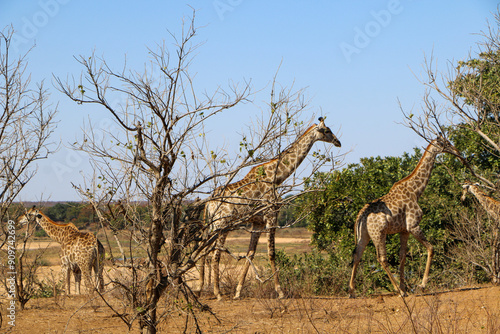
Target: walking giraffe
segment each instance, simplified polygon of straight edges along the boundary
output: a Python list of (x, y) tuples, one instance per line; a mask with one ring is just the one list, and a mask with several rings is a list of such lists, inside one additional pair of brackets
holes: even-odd
[[(253, 214), (255, 210), (264, 205), (270, 205), (264, 211), (254, 215), (246, 222), (251, 223), (251, 238), (247, 254), (247, 260), (240, 275), (234, 299), (240, 298), (241, 292), (250, 264), (254, 256), (258, 241), (263, 230), (268, 233), (268, 255), (272, 270), (275, 288), (279, 298), (283, 298), (283, 293), (279, 284), (279, 280), (275, 262), (275, 232), (277, 220), (277, 210), (272, 204), (276, 202), (278, 196), (276, 188), (286, 180), (297, 168), (305, 158), (315, 142), (320, 141), (332, 143), (337, 147), (341, 146), (340, 142), (328, 127), (324, 123), (323, 118), (319, 118), (319, 124), (310, 127), (287, 149), (270, 161), (254, 167), (242, 180), (216, 189), (212, 195), (213, 199), (207, 203), (206, 212), (208, 218), (214, 229), (220, 229), (229, 226), (231, 222)], [(222, 299), (219, 284), (219, 263), (222, 250), (224, 246), (228, 231), (220, 233), (217, 239), (212, 261), (212, 265), (214, 293), (218, 300)], [(204, 284), (204, 270), (200, 270), (200, 292)]]
[[(427, 240), (419, 226), (422, 216), (422, 211), (418, 204), (418, 200), (427, 186), (437, 155), (444, 152), (459, 156), (461, 155), (448, 141), (440, 136), (429, 144), (419, 162), (411, 174), (405, 178), (395, 183), (386, 195), (364, 206), (358, 214), (355, 225), (355, 231), (356, 245), (353, 256), (353, 265), (351, 278), (349, 284), (349, 294), (351, 298), (355, 297), (354, 290), (355, 286), (354, 281), (358, 265), (365, 249), (371, 238), (376, 248), (377, 259), (387, 274), (396, 291), (402, 296), (406, 296), (406, 287), (404, 277), (404, 271), (409, 233), (427, 248), (427, 261), (421, 287), (425, 287), (428, 279), (433, 252), (433, 247)], [(400, 283), (399, 288), (389, 268), (386, 249), (386, 235), (400, 233), (400, 251), (399, 255), (400, 265), (399, 271), (400, 275)]]
[(103, 291), (104, 284), (102, 275), (103, 271), (104, 250), (103, 246), (93, 233), (85, 232), (80, 232), (76, 226), (71, 223), (67, 224), (59, 224), (54, 222), (44, 214), (35, 208), (31, 208), (18, 221), (23, 224), (29, 221), (35, 221), (44, 229), (51, 239), (61, 244), (61, 265), (63, 274), (66, 279), (67, 294), (70, 295), (70, 275), (72, 271), (75, 278), (75, 283), (76, 293), (80, 295), (80, 284), (82, 272), (88, 289), (93, 286), (91, 279), (91, 273), (93, 268), (96, 276), (96, 281), (99, 291)]
[(482, 206), (486, 211), (490, 215), (494, 222), (492, 246), (493, 250), (492, 273), (492, 283), (500, 283), (500, 237), (499, 233), (500, 225), (500, 202), (488, 196), (482, 191), (479, 189), (478, 184), (465, 183), (463, 186), (463, 191), (462, 195), (461, 200), (464, 201), (468, 192), (474, 195)]

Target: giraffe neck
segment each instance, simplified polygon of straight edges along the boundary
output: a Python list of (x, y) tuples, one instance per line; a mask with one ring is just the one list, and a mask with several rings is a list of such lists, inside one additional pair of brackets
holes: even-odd
[(37, 219), (38, 224), (44, 229), (51, 239), (61, 244), (65, 242), (69, 233), (72, 228), (68, 225), (64, 225), (58, 224), (53, 221), (44, 214), (40, 213), (42, 217)]
[(469, 189), (471, 193), (475, 196), (483, 207), (488, 213), (490, 215), (496, 220), (500, 220), (500, 211), (499, 213), (500, 202), (497, 201), (487, 196), (480, 190), (475, 186), (471, 185)]
[(276, 158), (267, 163), (254, 167), (250, 173), (246, 176), (252, 178), (256, 177), (263, 182), (278, 185), (284, 182), (297, 168), (302, 162), (308, 154), (316, 139), (312, 130), (315, 126), (312, 126), (295, 142), (287, 149), (279, 154)]
[(438, 148), (431, 143), (428, 146), (419, 162), (411, 174), (405, 178), (396, 183), (392, 188), (404, 186), (409, 191), (413, 192), (418, 199), (424, 191), (427, 185), (430, 178), (435, 161), (436, 157), (439, 152)]

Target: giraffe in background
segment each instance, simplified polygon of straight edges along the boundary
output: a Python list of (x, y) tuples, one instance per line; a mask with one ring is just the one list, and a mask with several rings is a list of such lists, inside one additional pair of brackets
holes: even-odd
[(88, 289), (92, 288), (91, 275), (92, 269), (94, 270), (98, 289), (102, 292), (104, 287), (103, 275), (104, 247), (96, 237), (92, 233), (86, 232), (80, 232), (74, 224), (59, 224), (54, 222), (39, 210), (32, 208), (19, 218), (19, 223), (24, 224), (30, 221), (35, 221), (44, 229), (51, 239), (61, 244), (61, 265), (63, 274), (66, 278), (67, 294), (70, 295), (70, 276), (72, 271), (74, 273), (76, 293), (80, 295), (80, 285), (82, 270)]
[(464, 201), (468, 192), (474, 195), (482, 206), (494, 221), (493, 236), (492, 244), (493, 250), (492, 272), (493, 272), (492, 282), (496, 284), (500, 283), (500, 238), (499, 234), (500, 224), (500, 202), (488, 196), (482, 191), (478, 188), (479, 184), (464, 183), (463, 190), (461, 200)]
[[(270, 161), (254, 167), (242, 180), (216, 189), (212, 195), (214, 199), (208, 202), (206, 208), (206, 214), (214, 229), (223, 229), (242, 217), (251, 215), (251, 218), (246, 222), (251, 223), (251, 238), (247, 254), (247, 260), (240, 275), (234, 299), (240, 298), (241, 291), (252, 259), (254, 255), (262, 231), (268, 232), (268, 255), (274, 277), (274, 287), (280, 298), (284, 297), (280, 284), (275, 262), (275, 233), (278, 210), (273, 204), (278, 198), (276, 188), (286, 180), (297, 168), (305, 158), (316, 141), (322, 141), (333, 144), (337, 147), (341, 147), (341, 143), (327, 126), (325, 126), (323, 118), (319, 118), (319, 124), (310, 127), (287, 149)], [(214, 293), (218, 300), (222, 299), (219, 284), (219, 266), (221, 251), (224, 247), (228, 231), (220, 233), (217, 239), (212, 261)], [(200, 279), (199, 290), (203, 289), (204, 279), (204, 270), (200, 270)], [(253, 215), (254, 211), (265, 204), (270, 206)]]
[[(459, 156), (461, 154), (447, 140), (440, 136), (429, 144), (419, 162), (411, 174), (405, 178), (395, 183), (386, 195), (365, 205), (358, 214), (355, 225), (355, 231), (356, 245), (353, 256), (353, 267), (349, 287), (349, 294), (351, 298), (355, 298), (355, 286), (354, 282), (357, 268), (367, 244), (372, 240), (376, 249), (377, 259), (387, 274), (396, 291), (402, 296), (406, 296), (406, 286), (404, 278), (404, 268), (406, 257), (408, 237), (411, 233), (427, 250), (427, 262), (422, 282), (420, 286), (424, 288), (428, 279), (433, 252), (433, 247), (427, 240), (419, 225), (423, 213), (418, 204), (418, 200), (427, 186), (437, 155), (444, 152)], [(386, 241), (387, 234), (400, 233), (400, 251), (399, 255), (400, 265), (399, 271), (400, 275), (399, 288), (390, 270), (387, 258)]]

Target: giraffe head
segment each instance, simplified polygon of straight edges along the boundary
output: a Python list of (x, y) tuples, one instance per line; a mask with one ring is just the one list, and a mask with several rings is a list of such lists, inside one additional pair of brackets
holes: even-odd
[(458, 157), (461, 158), (461, 153), (444, 137), (440, 135), (437, 138), (431, 142), (433, 149), (436, 153), (448, 153)]
[(471, 185), (471, 183), (467, 182), (462, 185), (462, 191), (461, 200), (462, 202), (465, 201), (467, 194)]
[(18, 219), (18, 223), (22, 224), (23, 225), (29, 222), (36, 222), (38, 218), (39, 219), (43, 217), (42, 216), (39, 211), (39, 210), (34, 207), (30, 209), (24, 214), (20, 217)]
[(461, 201), (465, 201), (468, 191), (472, 193), (472, 188), (476, 188), (480, 185), (477, 183), (473, 184), (469, 182), (465, 182), (462, 186), (463, 190), (462, 191)]
[(313, 130), (317, 141), (323, 141), (325, 142), (332, 143), (337, 147), (341, 147), (341, 143), (340, 142), (337, 138), (332, 132), (330, 128), (325, 125), (323, 117), (319, 118), (320, 123), (316, 125), (315, 129)]

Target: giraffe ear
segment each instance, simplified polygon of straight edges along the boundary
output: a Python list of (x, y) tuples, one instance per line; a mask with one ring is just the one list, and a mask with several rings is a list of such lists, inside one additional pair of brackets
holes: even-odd
[(36, 217), (36, 218), (41, 219), (42, 217), (42, 215), (41, 214), (37, 214)]

